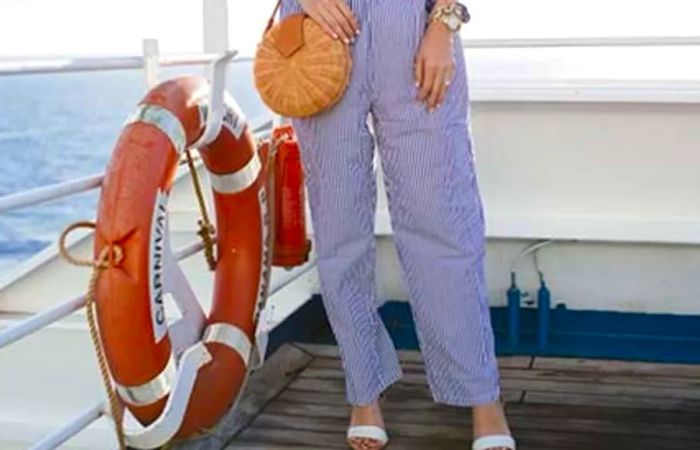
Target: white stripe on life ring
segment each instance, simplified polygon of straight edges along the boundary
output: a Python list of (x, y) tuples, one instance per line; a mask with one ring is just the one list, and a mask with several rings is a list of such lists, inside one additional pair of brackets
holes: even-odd
[(237, 352), (241, 356), (247, 368), (249, 362), (250, 356), (252, 349), (252, 343), (246, 334), (239, 328), (227, 323), (216, 323), (208, 326), (204, 333), (203, 343), (217, 343), (225, 345)]
[(135, 386), (125, 386), (115, 383), (115, 388), (122, 400), (134, 406), (146, 406), (154, 403), (170, 394), (176, 375), (176, 365), (172, 355), (164, 369), (153, 379), (143, 384)]
[(209, 172), (211, 188), (222, 194), (234, 194), (248, 189), (257, 179), (262, 167), (260, 159), (256, 152), (244, 167), (237, 171), (229, 174), (222, 175)]
[(186, 146), (186, 133), (184, 128), (178, 117), (168, 110), (158, 105), (141, 104), (133, 114), (126, 121), (125, 125), (139, 122), (149, 124), (155, 126), (169, 138), (178, 155), (184, 151)]

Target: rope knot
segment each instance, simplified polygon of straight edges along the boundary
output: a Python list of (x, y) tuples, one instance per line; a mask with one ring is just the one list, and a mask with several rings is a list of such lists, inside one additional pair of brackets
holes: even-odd
[(124, 259), (124, 252), (121, 246), (114, 244), (109, 244), (101, 250), (97, 261), (95, 265), (98, 269), (106, 269), (110, 267), (118, 267)]
[(216, 258), (214, 254), (214, 246), (216, 231), (215, 227), (210, 223), (203, 220), (199, 220), (198, 223), (199, 226), (198, 235), (204, 243), (204, 253), (209, 269), (213, 271), (216, 267)]

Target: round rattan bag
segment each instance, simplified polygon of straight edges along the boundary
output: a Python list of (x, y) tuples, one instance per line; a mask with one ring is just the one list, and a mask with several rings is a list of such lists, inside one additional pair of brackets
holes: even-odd
[(256, 88), (264, 103), (274, 112), (285, 117), (300, 118), (314, 115), (336, 104), (342, 97), (348, 85), (352, 64), (349, 48), (344, 43), (329, 36), (314, 20), (303, 14), (293, 14), (273, 26), (271, 21), (262, 41), (258, 47), (254, 62), (254, 76)]

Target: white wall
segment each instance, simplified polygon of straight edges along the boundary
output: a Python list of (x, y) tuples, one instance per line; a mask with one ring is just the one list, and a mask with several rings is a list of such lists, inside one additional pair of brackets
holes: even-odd
[(496, 237), (554, 237), (700, 243), (700, 126), (700, 105), (573, 103), (475, 103), (473, 121), (478, 169), (489, 218), (489, 235)]
[[(538, 260), (552, 294), (552, 304), (564, 303), (569, 309), (700, 315), (700, 278), (697, 274), (697, 269), (700, 265), (700, 250), (692, 246), (641, 244), (620, 244), (581, 242), (565, 242), (551, 245), (541, 250)], [(490, 304), (503, 307), (506, 303), (506, 291), (510, 285), (509, 267), (513, 258), (532, 242), (516, 240), (489, 240), (487, 247), (486, 272)], [(378, 246), (379, 255), (377, 281), (379, 295), (381, 299), (404, 300), (408, 298), (400, 278), (400, 269), (393, 241), (388, 237), (382, 237)], [(521, 290), (535, 299), (539, 284), (531, 257), (522, 260), (518, 267), (518, 283)]]
[[(486, 210), (488, 242), (487, 274), (491, 304), (504, 304), (511, 261), (524, 247), (540, 239), (553, 238), (561, 241), (541, 251), (540, 260), (556, 303), (562, 302), (572, 309), (588, 309), (689, 314), (700, 314), (700, 280), (696, 270), (700, 263), (700, 179), (700, 105), (598, 103), (477, 103), (473, 104), (473, 124), (478, 173)], [(385, 237), (381, 240), (378, 281), (381, 296), (386, 299), (406, 299), (406, 294), (400, 282), (396, 257), (391, 240)], [(381, 188), (376, 230), (384, 236), (391, 231), (384, 192)], [(521, 266), (520, 287), (535, 292), (538, 283), (530, 259)]]

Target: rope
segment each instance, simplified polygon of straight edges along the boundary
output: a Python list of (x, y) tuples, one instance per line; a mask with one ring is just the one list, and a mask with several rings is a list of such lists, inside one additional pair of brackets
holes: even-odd
[(110, 245), (103, 248), (96, 260), (84, 260), (76, 258), (68, 253), (66, 242), (67, 236), (75, 230), (80, 228), (95, 229), (96, 225), (91, 222), (76, 222), (64, 230), (59, 239), (59, 250), (62, 257), (70, 264), (82, 267), (92, 267), (93, 270), (89, 281), (85, 304), (89, 329), (92, 342), (105, 390), (109, 400), (111, 416), (115, 426), (120, 450), (126, 450), (126, 445), (122, 421), (124, 410), (113, 388), (112, 381), (103, 347), (100, 338), (95, 313), (95, 291), (100, 274), (110, 267), (118, 267), (124, 257), (123, 249), (117, 245)]
[(194, 189), (200, 211), (201, 217), (198, 221), (199, 229), (197, 233), (204, 244), (204, 253), (209, 269), (213, 271), (216, 267), (216, 259), (214, 253), (214, 239), (216, 232), (215, 228), (210, 221), (207, 211), (206, 205), (203, 192), (197, 171), (194, 162), (191, 152), (188, 148), (185, 152), (188, 166), (191, 174)]
[[(267, 206), (268, 210), (267, 217), (268, 236), (266, 260), (269, 266), (265, 273), (267, 278), (263, 281), (265, 286), (269, 287), (269, 280), (271, 276), (271, 268), (274, 255), (274, 246), (276, 233), (275, 220), (276, 209), (275, 202), (275, 157), (279, 146), (286, 137), (286, 135), (272, 142), (267, 157), (267, 169), (268, 173), (267, 184)], [(267, 298), (268, 292), (264, 292), (266, 304)], [(261, 320), (258, 316), (257, 320)]]

